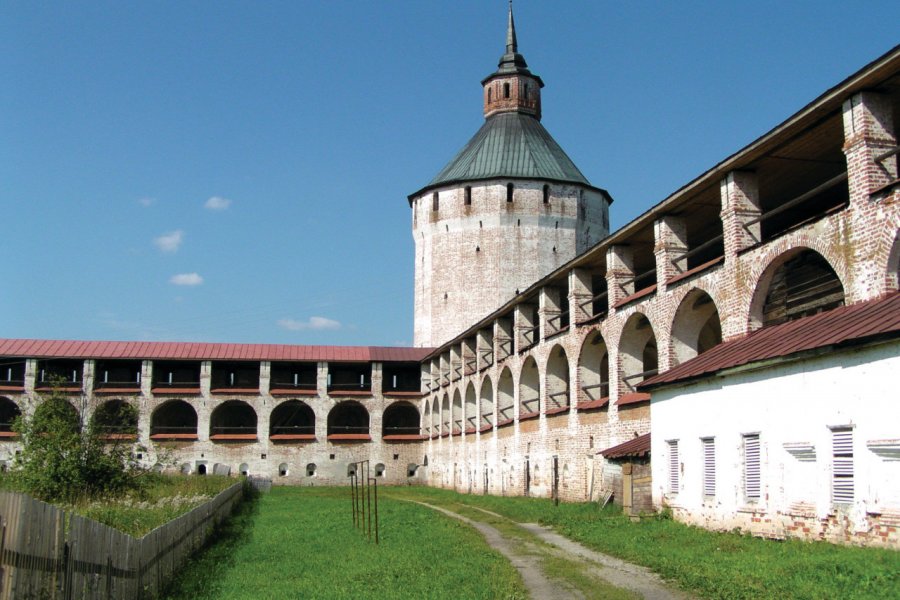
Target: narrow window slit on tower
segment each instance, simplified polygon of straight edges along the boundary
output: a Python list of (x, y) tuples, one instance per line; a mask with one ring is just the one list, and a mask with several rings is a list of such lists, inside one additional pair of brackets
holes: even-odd
[(543, 189), (543, 203), (548, 205), (550, 197), (549, 190), (549, 185), (544, 184)]
[(464, 202), (466, 206), (471, 206), (472, 200), (472, 191), (470, 186), (466, 186), (465, 189), (465, 198)]
[(513, 202), (514, 184), (512, 183), (508, 183), (507, 186), (507, 190), (506, 201), (509, 202)]
[(433, 203), (432, 210), (434, 211), (438, 211), (439, 209), (439, 196), (437, 192), (434, 192), (432, 198), (432, 205)]
[(503, 94), (505, 99), (508, 99), (510, 96), (510, 84), (508, 83), (504, 83), (503, 86)]

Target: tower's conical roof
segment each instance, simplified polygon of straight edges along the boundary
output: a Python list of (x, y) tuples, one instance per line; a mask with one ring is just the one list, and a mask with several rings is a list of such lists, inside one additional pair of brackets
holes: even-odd
[[(524, 95), (514, 98), (512, 102), (496, 108), (498, 102), (508, 102), (495, 94), (492, 102), (490, 94), (486, 94), (486, 120), (480, 129), (446, 166), (424, 187), (410, 196), (410, 200), (430, 189), (447, 185), (493, 179), (524, 179), (563, 182), (593, 187), (540, 122), (539, 89), (532, 89), (533, 96), (528, 94), (526, 85)], [(502, 81), (515, 80), (536, 82), (540, 88), (544, 83), (528, 70), (524, 57), (519, 53), (511, 1), (506, 34), (506, 47), (498, 65), (498, 70), (481, 83), (487, 86), (498, 79)]]
[(494, 115), (488, 118), (480, 129), (466, 145), (437, 175), (428, 185), (429, 188), (450, 183), (497, 178), (520, 178), (570, 182), (591, 186), (588, 181), (540, 122), (532, 116), (516, 112), (508, 112)]

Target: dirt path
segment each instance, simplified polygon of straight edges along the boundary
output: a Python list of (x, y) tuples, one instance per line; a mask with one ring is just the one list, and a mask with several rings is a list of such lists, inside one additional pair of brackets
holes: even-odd
[(505, 556), (519, 572), (528, 591), (534, 600), (553, 599), (581, 599), (585, 596), (570, 593), (566, 590), (560, 589), (557, 583), (553, 582), (544, 575), (540, 558), (534, 554), (521, 551), (513, 541), (504, 536), (495, 528), (484, 523), (473, 520), (441, 507), (419, 502), (421, 504), (464, 522), (476, 529), (484, 536), (488, 544)]
[[(643, 598), (649, 600), (685, 600), (691, 598), (688, 594), (668, 587), (659, 576), (648, 569), (589, 549), (539, 524), (516, 523), (499, 514), (463, 504), (469, 517), (441, 507), (419, 502), (424, 505), (465, 522), (482, 533), (489, 545), (504, 555), (519, 571), (532, 598), (536, 600), (555, 600), (617, 597), (622, 598)], [(478, 513), (484, 515), (484, 519), (477, 518)], [(496, 527), (483, 521), (491, 521)]]

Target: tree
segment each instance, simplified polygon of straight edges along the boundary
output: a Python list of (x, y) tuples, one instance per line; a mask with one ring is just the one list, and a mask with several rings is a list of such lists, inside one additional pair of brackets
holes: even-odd
[(54, 385), (52, 391), (41, 399), (32, 416), (19, 416), (12, 427), (20, 436), (22, 451), (17, 455), (11, 474), (18, 487), (38, 498), (49, 501), (75, 502), (79, 499), (118, 494), (138, 486), (139, 476), (143, 472), (134, 456), (138, 448), (119, 431), (110, 429), (110, 422), (121, 423), (136, 422), (136, 409), (127, 403), (117, 403), (115, 409), (119, 414), (111, 419), (108, 413), (101, 419), (93, 419), (87, 425), (66, 396)]

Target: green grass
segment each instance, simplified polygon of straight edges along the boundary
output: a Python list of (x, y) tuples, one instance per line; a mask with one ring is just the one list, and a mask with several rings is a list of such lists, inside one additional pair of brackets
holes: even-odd
[(519, 574), (501, 555), (487, 547), (482, 537), (468, 526), (419, 505), (381, 497), (380, 501), (381, 543), (377, 546), (352, 526), (348, 488), (300, 488), (277, 487), (254, 502), (245, 502), (207, 550), (189, 562), (166, 597), (170, 599), (283, 599), (298, 598), (479, 599), (526, 598)]
[(731, 533), (717, 533), (662, 518), (646, 518), (635, 524), (611, 507), (599, 511), (596, 504), (561, 504), (556, 508), (550, 500), (467, 495), (427, 488), (396, 488), (391, 494), (436, 504), (463, 503), (493, 511), (519, 522), (539, 522), (551, 526), (562, 534), (591, 548), (648, 567), (687, 590), (706, 598), (811, 598), (872, 599), (900, 598), (900, 551), (840, 546), (822, 542), (772, 541)]
[(140, 490), (131, 492), (120, 498), (80, 503), (62, 508), (103, 523), (136, 537), (140, 537), (152, 530), (209, 500), (228, 487), (240, 481), (239, 479), (217, 476), (192, 476), (148, 474), (148, 480)]

